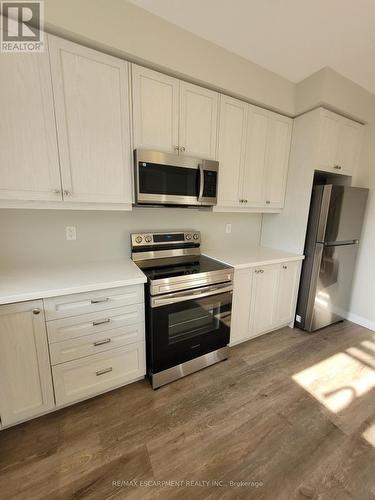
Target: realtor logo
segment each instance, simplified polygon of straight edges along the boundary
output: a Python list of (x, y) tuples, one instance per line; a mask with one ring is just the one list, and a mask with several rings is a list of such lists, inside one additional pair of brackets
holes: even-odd
[(44, 42), (43, 21), (44, 7), (43, 2), (39, 1), (1, 1), (1, 24), (0, 28), (1, 42), (1, 52), (40, 52), (44, 51)]

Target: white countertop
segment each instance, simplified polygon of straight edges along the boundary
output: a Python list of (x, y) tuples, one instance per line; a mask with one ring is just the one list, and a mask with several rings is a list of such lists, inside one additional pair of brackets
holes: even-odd
[(33, 265), (14, 268), (0, 268), (0, 304), (4, 304), (70, 294), (124, 286), (145, 283), (146, 277), (130, 258), (116, 260), (84, 262), (60, 265)]
[(204, 252), (206, 256), (213, 258), (233, 267), (238, 269), (271, 264), (296, 260), (303, 260), (304, 256), (265, 247), (256, 246), (252, 247), (223, 249), (211, 249)]

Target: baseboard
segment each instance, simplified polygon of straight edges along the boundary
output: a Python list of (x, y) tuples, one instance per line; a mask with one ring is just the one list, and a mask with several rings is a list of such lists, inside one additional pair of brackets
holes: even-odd
[(375, 331), (375, 322), (368, 320), (368, 319), (352, 313), (348, 313), (346, 316), (346, 319), (352, 322), (369, 329), (373, 331)]

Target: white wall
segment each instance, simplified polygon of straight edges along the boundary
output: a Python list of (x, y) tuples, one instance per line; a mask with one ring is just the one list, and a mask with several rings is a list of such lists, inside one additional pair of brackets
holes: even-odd
[(372, 119), (370, 111), (371, 107), (372, 94), (357, 84), (341, 75), (329, 67), (325, 67), (320, 70), (296, 85), (296, 94), (295, 114), (298, 115), (319, 106), (326, 107), (331, 110), (347, 116), (361, 122), (367, 122)]
[(351, 312), (350, 318), (354, 321), (364, 325), (375, 330), (375, 192), (375, 97), (373, 97), (372, 105), (370, 109), (372, 118), (370, 123), (366, 126), (365, 140), (361, 160), (361, 164), (356, 181), (356, 185), (369, 188), (370, 190), (365, 221), (363, 229), (362, 237), (352, 295)]
[[(192, 209), (156, 209), (140, 208), (130, 212), (80, 211), (52, 210), (0, 210), (0, 233), (1, 237), (0, 254), (0, 267), (6, 267), (34, 262), (69, 262), (83, 259), (96, 260), (118, 258), (129, 255), (130, 251), (129, 233), (138, 231), (195, 229), (202, 231), (203, 248), (222, 246), (259, 245), (261, 216), (257, 214), (230, 214), (214, 213)], [(77, 226), (77, 241), (65, 241), (65, 226)], [(232, 223), (232, 234), (225, 234), (225, 223)]]
[(46, 30), (57, 35), (64, 36), (68, 38), (128, 59), (216, 89), (226, 91), (231, 94), (287, 114), (294, 114), (294, 95), (295, 85), (286, 79), (191, 33), (123, 0), (45, 0), (45, 14)]

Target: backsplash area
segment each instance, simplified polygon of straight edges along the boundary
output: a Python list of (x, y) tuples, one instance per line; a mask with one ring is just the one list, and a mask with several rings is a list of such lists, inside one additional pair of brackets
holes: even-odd
[[(153, 208), (136, 208), (131, 212), (48, 210), (2, 210), (0, 220), (1, 243), (0, 248), (0, 267), (26, 264), (34, 262), (68, 262), (72, 261), (114, 259), (126, 256), (130, 254), (129, 236), (130, 232), (143, 231), (194, 229), (202, 232), (202, 249), (213, 247), (228, 247), (259, 245), (262, 215), (245, 213), (216, 213), (193, 209)], [(76, 241), (67, 241), (65, 231), (66, 226), (76, 226), (77, 237)], [(226, 224), (231, 224), (231, 234), (226, 234)]]

